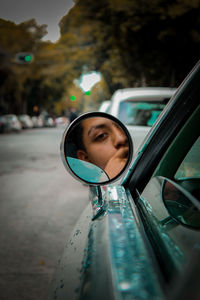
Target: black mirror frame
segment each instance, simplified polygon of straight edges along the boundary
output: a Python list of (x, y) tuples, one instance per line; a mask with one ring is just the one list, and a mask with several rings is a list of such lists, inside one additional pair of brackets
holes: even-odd
[[(61, 142), (60, 147), (60, 152), (62, 161), (65, 167), (70, 174), (76, 179), (91, 186), (101, 186), (109, 184), (114, 182), (118, 180), (129, 166), (132, 160), (133, 154), (133, 144), (132, 139), (128, 130), (124, 124), (112, 115), (103, 112), (93, 111), (95, 112), (90, 112), (82, 114), (69, 124), (69, 125), (64, 131)], [(117, 123), (124, 131), (127, 136), (129, 145), (129, 153), (127, 162), (125, 166), (117, 176), (107, 181), (99, 183), (88, 182), (88, 181), (81, 178), (76, 174), (73, 171), (67, 161), (66, 156), (65, 145), (65, 141), (67, 137), (68, 136), (75, 125), (87, 118), (91, 118), (94, 117), (102, 117), (107, 118)]]

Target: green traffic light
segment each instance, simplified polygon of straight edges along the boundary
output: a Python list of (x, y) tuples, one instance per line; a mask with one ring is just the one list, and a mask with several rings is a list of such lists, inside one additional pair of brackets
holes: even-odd
[(24, 59), (26, 62), (30, 62), (32, 58), (31, 55), (25, 55)]
[(33, 54), (29, 52), (30, 53), (26, 52), (18, 52), (20, 53), (16, 53), (15, 56), (15, 62), (21, 64), (28, 64), (32, 63), (34, 59), (34, 55)]
[(76, 99), (76, 97), (72, 95), (70, 98), (71, 101), (75, 101)]

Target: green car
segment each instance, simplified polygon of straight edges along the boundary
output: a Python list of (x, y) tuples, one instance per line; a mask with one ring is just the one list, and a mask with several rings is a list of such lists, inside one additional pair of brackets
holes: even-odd
[(74, 120), (64, 133), (61, 143), (61, 156), (66, 169), (78, 180), (83, 183), (89, 185), (89, 194), (90, 202), (81, 216), (65, 248), (53, 281), (49, 299), (68, 300), (78, 299), (91, 300), (157, 300), (200, 299), (200, 137), (200, 61), (187, 77), (170, 100), (148, 134), (138, 152), (133, 155), (133, 145), (128, 131), (122, 123), (114, 117), (106, 113), (96, 112), (85, 114)]

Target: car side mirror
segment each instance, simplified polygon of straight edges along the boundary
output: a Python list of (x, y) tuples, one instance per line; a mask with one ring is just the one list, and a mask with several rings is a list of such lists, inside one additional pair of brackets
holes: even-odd
[(200, 228), (200, 201), (189, 192), (183, 188), (178, 184), (169, 179), (165, 178), (163, 178), (162, 187), (162, 198), (165, 205), (171, 217), (172, 217), (180, 223), (186, 226), (194, 228)]
[(133, 146), (131, 137), (126, 127), (116, 118), (106, 113), (100, 112), (91, 112), (82, 115), (75, 119), (64, 131), (61, 143), (61, 157), (64, 165), (69, 172), (77, 179), (82, 182), (92, 185), (104, 185), (110, 183), (119, 179), (131, 162), (133, 153)]

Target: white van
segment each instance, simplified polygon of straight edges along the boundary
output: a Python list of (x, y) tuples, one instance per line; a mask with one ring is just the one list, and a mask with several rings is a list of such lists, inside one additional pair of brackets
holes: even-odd
[(177, 88), (153, 87), (143, 87), (139, 88), (132, 88), (120, 89), (115, 92), (111, 98), (111, 103), (109, 108), (108, 113), (116, 117), (126, 125), (132, 137), (134, 145), (134, 150), (138, 149), (139, 145), (140, 145), (166, 104), (175, 92)]
[(99, 107), (98, 111), (101, 112), (108, 112), (110, 105), (110, 100), (107, 100), (103, 101)]

